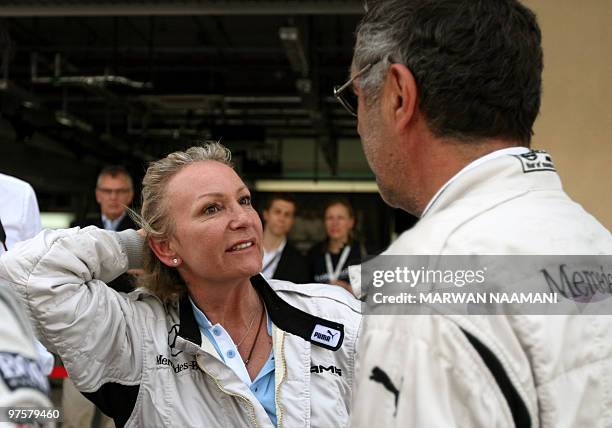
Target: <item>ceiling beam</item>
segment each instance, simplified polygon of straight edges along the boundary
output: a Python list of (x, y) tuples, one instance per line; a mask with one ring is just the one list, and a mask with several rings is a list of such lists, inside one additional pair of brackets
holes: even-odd
[(142, 16), (165, 15), (282, 15), (312, 15), (331, 14), (358, 15), (363, 13), (363, 5), (361, 0), (335, 0), (326, 1), (322, 0), (256, 1), (233, 0), (217, 1), (211, 0), (185, 1), (180, 3), (151, 1), (99, 1), (94, 4), (87, 2), (79, 2), (64, 0), (55, 0), (51, 6), (48, 1), (36, 0), (26, 0), (17, 5), (0, 5), (0, 16), (7, 17), (29, 17), (76, 16)]
[(22, 143), (2, 141), (0, 145), (0, 170), (7, 174), (17, 176), (31, 183), (35, 188), (50, 192), (66, 192), (91, 191), (91, 184), (83, 178), (94, 175), (98, 167), (95, 163), (84, 162), (75, 157), (63, 156), (28, 145)]

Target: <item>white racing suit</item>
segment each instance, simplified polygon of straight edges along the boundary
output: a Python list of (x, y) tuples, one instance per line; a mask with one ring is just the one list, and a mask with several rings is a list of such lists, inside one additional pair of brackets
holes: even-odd
[(40, 366), (32, 329), (20, 303), (6, 284), (0, 280), (0, 413), (0, 426), (8, 426), (8, 420), (15, 420), (12, 416), (10, 419), (6, 413), (9, 408), (29, 407), (39, 409), (43, 408), (50, 409), (52, 405), (48, 397), (49, 387), (47, 379)]
[[(586, 427), (612, 427), (612, 317), (604, 315), (509, 316), (378, 315), (366, 316), (360, 342), (360, 360), (351, 418), (352, 427)], [(609, 232), (580, 206), (571, 200), (562, 189), (560, 180), (547, 153), (532, 152), (521, 156), (503, 156), (483, 163), (461, 175), (440, 193), (414, 228), (401, 235), (384, 254), (395, 255), (457, 255), (612, 254), (612, 238)], [(351, 270), (351, 281), (359, 282), (358, 270)], [(607, 284), (612, 295), (612, 280)]]

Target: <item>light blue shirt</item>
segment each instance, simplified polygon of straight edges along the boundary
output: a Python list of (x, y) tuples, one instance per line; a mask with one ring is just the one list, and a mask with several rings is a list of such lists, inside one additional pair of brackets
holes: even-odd
[[(264, 408), (273, 424), (277, 427), (277, 420), (275, 402), (275, 365), (273, 348), (271, 351), (268, 359), (254, 380), (251, 380), (245, 365), (234, 342), (222, 325), (218, 324), (212, 325), (203, 312), (190, 300), (196, 321), (202, 334), (206, 336), (215, 349), (218, 355), (227, 366), (231, 368), (242, 381), (249, 387), (251, 391)], [(270, 336), (272, 333), (272, 321), (267, 316), (267, 331)]]
[(105, 230), (107, 230), (116, 231), (118, 226), (127, 214), (127, 213), (124, 212), (121, 216), (114, 220), (112, 220), (107, 217), (103, 214), (101, 216), (103, 225)]

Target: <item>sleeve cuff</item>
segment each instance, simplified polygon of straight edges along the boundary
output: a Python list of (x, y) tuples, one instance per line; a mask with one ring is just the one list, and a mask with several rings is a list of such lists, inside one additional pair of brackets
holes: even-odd
[(134, 230), (128, 229), (116, 233), (118, 240), (128, 259), (128, 269), (135, 269), (142, 268), (143, 262), (143, 247), (145, 244), (144, 239)]

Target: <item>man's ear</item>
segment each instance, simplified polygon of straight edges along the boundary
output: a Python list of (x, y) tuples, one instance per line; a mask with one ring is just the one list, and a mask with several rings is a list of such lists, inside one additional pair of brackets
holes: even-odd
[(167, 239), (155, 238), (151, 237), (148, 241), (148, 245), (160, 261), (164, 264), (169, 267), (177, 267), (180, 263), (180, 258), (176, 254), (176, 252), (172, 249), (170, 244)]
[(263, 218), (265, 223), (267, 223), (269, 218), (269, 211), (266, 209), (264, 209), (263, 212)]
[(397, 132), (402, 132), (415, 117), (415, 112), (417, 105), (417, 89), (416, 82), (412, 73), (405, 65), (398, 63), (393, 63), (389, 68), (385, 85), (386, 96), (392, 110), (396, 129)]

